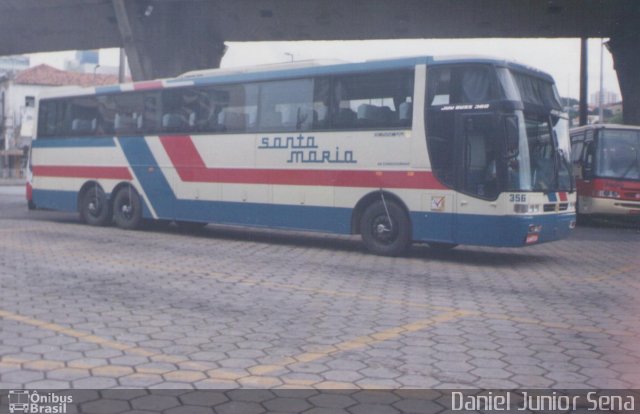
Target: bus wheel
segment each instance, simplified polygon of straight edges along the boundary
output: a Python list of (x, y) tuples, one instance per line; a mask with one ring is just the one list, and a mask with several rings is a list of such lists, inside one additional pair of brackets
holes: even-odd
[(116, 194), (113, 205), (113, 218), (117, 226), (123, 229), (130, 230), (136, 229), (140, 227), (142, 223), (142, 204), (137, 191), (130, 186), (128, 186), (120, 189)]
[(96, 184), (84, 191), (81, 197), (79, 208), (82, 221), (90, 225), (99, 226), (104, 226), (109, 224), (111, 217), (109, 205), (106, 195), (100, 186)]
[(459, 245), (454, 243), (436, 242), (429, 242), (428, 245), (431, 249), (439, 251), (444, 251), (453, 249)]
[(367, 249), (374, 254), (389, 256), (397, 256), (406, 252), (411, 242), (411, 235), (410, 222), (404, 210), (396, 203), (392, 201), (386, 201), (386, 207), (384, 202), (380, 200), (368, 206), (361, 217), (360, 227), (363, 241)]

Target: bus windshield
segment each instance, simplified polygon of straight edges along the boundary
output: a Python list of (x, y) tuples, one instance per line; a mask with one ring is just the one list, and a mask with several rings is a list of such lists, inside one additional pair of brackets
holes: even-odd
[(611, 130), (607, 129), (601, 131), (598, 138), (598, 150), (596, 156), (596, 173), (597, 177), (623, 179), (640, 180), (640, 135), (637, 131), (623, 130)]
[(517, 155), (507, 159), (508, 191), (573, 191), (573, 180), (570, 167), (570, 142), (568, 118), (560, 112), (561, 106), (553, 83), (520, 74), (515, 74), (505, 69), (499, 69), (499, 77), (508, 99), (523, 102), (524, 111), (515, 110), (518, 121), (518, 132), (519, 142)]
[(427, 131), (432, 168), (440, 181), (450, 187), (480, 198), (496, 199), (502, 191), (534, 191), (538, 192), (573, 191), (573, 180), (570, 167), (570, 143), (568, 119), (561, 111), (562, 107), (552, 80), (538, 74), (513, 70), (509, 68), (478, 65), (458, 65), (432, 68), (428, 76), (428, 108)]

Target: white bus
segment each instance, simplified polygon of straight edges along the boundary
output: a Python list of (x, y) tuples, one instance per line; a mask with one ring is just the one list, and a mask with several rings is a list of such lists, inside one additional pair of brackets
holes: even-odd
[(100, 226), (114, 223), (125, 230), (139, 227), (144, 220), (171, 220), (184, 225), (216, 223), (361, 235), (368, 250), (381, 255), (401, 255), (413, 241), (429, 243), (433, 248), (451, 248), (458, 244), (494, 246), (523, 246), (566, 238), (575, 223), (575, 195), (569, 161), (569, 133), (552, 77), (537, 70), (507, 61), (479, 58), (449, 58), (420, 57), (358, 63), (300, 63), (235, 70), (213, 70), (188, 73), (177, 78), (95, 88), (66, 90), (40, 97), (36, 139), (32, 146), (27, 194), (30, 208), (77, 211), (86, 223)]

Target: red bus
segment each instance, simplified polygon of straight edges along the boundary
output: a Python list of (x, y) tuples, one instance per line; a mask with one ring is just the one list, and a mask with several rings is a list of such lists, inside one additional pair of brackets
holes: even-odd
[(621, 216), (628, 217), (632, 216), (636, 219), (640, 219), (640, 127), (610, 124), (595, 124), (577, 128), (571, 130), (572, 157), (573, 167), (578, 193), (577, 213), (582, 217), (607, 216)]

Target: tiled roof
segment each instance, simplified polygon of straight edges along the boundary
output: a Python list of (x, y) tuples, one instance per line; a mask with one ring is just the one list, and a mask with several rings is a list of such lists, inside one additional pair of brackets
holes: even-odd
[(118, 77), (115, 75), (95, 74), (65, 71), (57, 69), (45, 64), (40, 65), (24, 70), (17, 74), (14, 81), (19, 84), (53, 86), (69, 86), (74, 85), (86, 87), (91, 86), (100, 86), (118, 84)]

